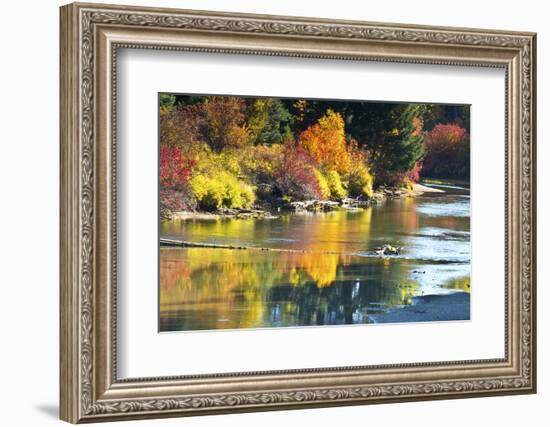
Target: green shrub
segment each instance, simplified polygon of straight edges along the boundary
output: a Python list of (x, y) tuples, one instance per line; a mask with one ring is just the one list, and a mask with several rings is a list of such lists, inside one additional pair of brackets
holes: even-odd
[(334, 170), (330, 170), (326, 176), (330, 192), (331, 197), (337, 199), (342, 199), (347, 197), (347, 191), (344, 187), (338, 172)]

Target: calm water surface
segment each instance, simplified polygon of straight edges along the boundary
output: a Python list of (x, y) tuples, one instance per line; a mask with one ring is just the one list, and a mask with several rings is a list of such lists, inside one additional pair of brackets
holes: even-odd
[[(161, 236), (188, 241), (280, 249), (284, 251), (237, 250), (210, 248), (160, 248), (160, 331), (173, 331), (370, 323), (369, 314), (409, 304), (413, 296), (463, 291), (470, 292), (470, 202), (469, 189), (455, 186), (439, 186), (446, 193), (426, 193), (420, 197), (393, 200), (362, 210), (299, 215), (290, 214), (274, 219), (246, 219), (182, 220), (168, 221), (161, 224)], [(403, 253), (393, 257), (373, 256), (373, 249), (384, 244), (403, 246)]]

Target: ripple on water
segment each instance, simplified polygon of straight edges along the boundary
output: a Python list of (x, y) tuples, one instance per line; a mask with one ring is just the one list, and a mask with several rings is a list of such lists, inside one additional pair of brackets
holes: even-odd
[(416, 210), (419, 214), (430, 216), (440, 216), (463, 217), (470, 217), (470, 201), (469, 197), (462, 200), (449, 201), (444, 203), (435, 200), (432, 202), (428, 201), (417, 204)]

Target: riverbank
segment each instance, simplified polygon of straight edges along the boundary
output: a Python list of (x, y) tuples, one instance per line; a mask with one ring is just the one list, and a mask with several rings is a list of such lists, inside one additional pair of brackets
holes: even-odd
[(223, 208), (213, 212), (191, 211), (179, 211), (173, 213), (171, 219), (177, 219), (184, 220), (188, 219), (203, 220), (215, 220), (221, 218), (250, 219), (274, 219), (278, 217), (275, 213), (270, 210), (258, 209), (229, 209)]
[(412, 298), (413, 302), (409, 305), (392, 308), (384, 312), (369, 314), (369, 319), (375, 323), (400, 323), (438, 321), (463, 320), (470, 320), (470, 294), (465, 292), (456, 292), (452, 293), (439, 295), (425, 295)]
[(382, 187), (376, 190), (371, 197), (367, 199), (359, 198), (355, 199), (351, 198), (346, 198), (339, 200), (310, 200), (280, 203), (275, 205), (267, 204), (249, 209), (237, 209), (221, 208), (213, 212), (195, 211), (179, 211), (173, 213), (171, 219), (180, 219), (213, 220), (221, 218), (250, 219), (275, 219), (283, 212), (303, 213), (312, 212), (326, 212), (338, 209), (356, 210), (375, 205), (382, 204), (385, 200), (392, 199), (410, 197), (418, 197), (425, 193), (445, 193), (444, 190), (415, 183), (411, 189), (403, 188)]

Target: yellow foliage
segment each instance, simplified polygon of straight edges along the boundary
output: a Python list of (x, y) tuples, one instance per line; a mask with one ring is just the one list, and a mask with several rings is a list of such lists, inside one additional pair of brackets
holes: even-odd
[(216, 174), (209, 176), (201, 174), (195, 175), (190, 182), (193, 193), (197, 201), (202, 208), (208, 210), (214, 210), (222, 207), (233, 208), (246, 208), (251, 206), (255, 200), (255, 194), (253, 188), (238, 179), (226, 171), (221, 171)]
[(357, 196), (361, 196), (372, 197), (373, 193), (373, 177), (368, 168), (364, 163), (360, 163), (355, 165), (348, 176), (348, 188), (350, 195), (357, 197)]
[(318, 123), (321, 129), (326, 132), (332, 131), (336, 132), (335, 138), (338, 138), (338, 142), (345, 142), (344, 126), (345, 124), (342, 116), (338, 113), (328, 108), (325, 115), (318, 120)]
[(344, 187), (340, 176), (338, 172), (334, 170), (330, 170), (326, 176), (327, 180), (330, 191), (331, 197), (338, 199), (342, 199), (347, 197), (347, 191)]
[(405, 177), (403, 181), (403, 187), (408, 190), (411, 191), (414, 189), (414, 184), (412, 180), (407, 177)]
[(314, 168), (313, 171), (319, 187), (320, 191), (320, 198), (323, 200), (327, 199), (330, 197), (331, 193), (327, 179), (323, 175), (320, 171)]
[(295, 121), (299, 123), (303, 122), (308, 103), (307, 100), (296, 100), (293, 104), (294, 109), (296, 110), (295, 117)]
[(197, 164), (194, 168), (195, 174), (214, 175), (222, 170), (232, 175), (240, 177), (243, 173), (242, 167), (243, 161), (243, 154), (242, 150), (246, 150), (249, 148), (237, 149), (229, 149), (219, 152), (215, 152), (207, 144), (202, 144), (196, 155)]
[(253, 110), (254, 114), (252, 114), (248, 117), (247, 126), (249, 133), (251, 142), (255, 142), (256, 141), (262, 130), (268, 122), (269, 118), (269, 109), (273, 103), (273, 100), (270, 98), (258, 98), (254, 100), (253, 106)]
[(283, 144), (274, 144), (272, 145), (265, 145), (249, 146), (244, 150), (239, 153), (238, 161), (244, 171), (249, 174), (254, 174), (260, 172), (266, 175), (272, 175), (276, 170), (281, 161), (283, 150)]

